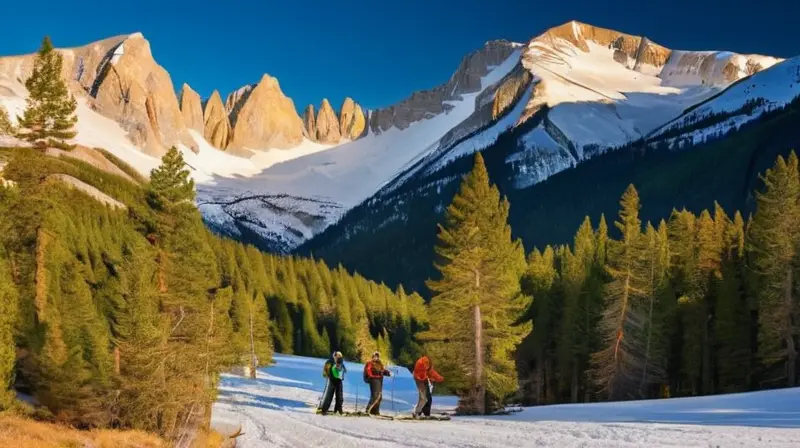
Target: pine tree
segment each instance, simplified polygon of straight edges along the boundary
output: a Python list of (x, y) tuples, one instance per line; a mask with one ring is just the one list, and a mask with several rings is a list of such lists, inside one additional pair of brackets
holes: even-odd
[(733, 222), (728, 221), (725, 231), (723, 256), (720, 281), (715, 284), (715, 332), (717, 344), (716, 355), (716, 363), (719, 381), (719, 387), (722, 392), (739, 392), (747, 390), (750, 380), (751, 369), (750, 342), (750, 312), (744, 292), (744, 224), (741, 214), (737, 212)]
[(15, 132), (15, 128), (11, 122), (7, 110), (0, 104), (0, 136), (7, 135), (13, 135)]
[(646, 245), (645, 252), (645, 286), (644, 290), (646, 302), (647, 316), (645, 323), (645, 350), (644, 365), (641, 383), (641, 395), (646, 398), (652, 390), (654, 385), (666, 385), (668, 378), (667, 374), (669, 358), (669, 331), (675, 304), (675, 299), (668, 279), (669, 259), (668, 239), (666, 223), (662, 220), (657, 231), (649, 222), (643, 239)]
[[(274, 349), (270, 329), (270, 316), (266, 300), (261, 294), (257, 294), (253, 299), (249, 307), (250, 311), (250, 336), (251, 352), (255, 359), (255, 367), (262, 367), (271, 364)], [(330, 348), (329, 342), (326, 335), (323, 339), (323, 344), (328, 344), (328, 349)]]
[(641, 223), (638, 216), (640, 205), (638, 193), (631, 184), (623, 194), (620, 204), (619, 220), (615, 224), (622, 236), (621, 241), (615, 241), (610, 245), (608, 257), (608, 271), (611, 281), (606, 286), (606, 296), (605, 307), (599, 326), (602, 337), (602, 348), (592, 356), (593, 367), (592, 376), (602, 392), (610, 399), (626, 399), (639, 397), (644, 368), (646, 350), (644, 333), (647, 316), (643, 303), (646, 296), (646, 270), (642, 264), (643, 257)]
[(18, 117), (20, 136), (31, 142), (38, 144), (52, 144), (65, 145), (65, 140), (73, 138), (76, 134), (73, 130), (73, 126), (78, 122), (75, 113), (77, 105), (62, 77), (62, 70), (63, 62), (61, 54), (55, 51), (49, 37), (45, 37), (38, 52), (31, 77), (25, 83), (28, 92), (27, 105), (22, 117)]
[(440, 347), (452, 353), (465, 356), (458, 358), (445, 373), (461, 379), (467, 387), (460, 403), (461, 408), (468, 412), (485, 413), (517, 388), (517, 376), (512, 354), (516, 347), (530, 330), (530, 324), (514, 325), (531, 301), (520, 292), (520, 278), (525, 266), (521, 242), (512, 240), (511, 230), (507, 223), (509, 204), (490, 183), (482, 156), (477, 152), (474, 169), (464, 179), (459, 190), (445, 214), (445, 223), (439, 226), (436, 267), (442, 278), (427, 283), (434, 294), (429, 307), (431, 336), (443, 342)]
[(800, 300), (798, 292), (798, 277), (800, 237), (800, 175), (798, 171), (798, 159), (794, 152), (786, 159), (779, 156), (774, 166), (761, 177), (765, 185), (764, 190), (756, 193), (757, 207), (750, 230), (751, 239), (750, 252), (751, 265), (759, 281), (758, 295), (759, 335), (758, 356), (767, 366), (781, 365), (786, 385), (790, 387), (797, 384), (798, 322), (800, 318)]
[(552, 351), (558, 336), (556, 330), (558, 322), (559, 302), (553, 286), (558, 280), (558, 272), (555, 265), (555, 251), (548, 245), (542, 253), (535, 248), (528, 258), (528, 267), (522, 279), (522, 289), (525, 294), (534, 298), (526, 316), (533, 322), (531, 333), (525, 338), (519, 353), (525, 354), (530, 353), (531, 357), (524, 360), (530, 364), (531, 372), (530, 384), (534, 395), (536, 404), (544, 404), (549, 402), (548, 397), (553, 391), (548, 390), (552, 381)]
[(195, 199), (194, 182), (191, 178), (182, 155), (174, 146), (162, 157), (161, 165), (155, 169), (151, 171), (149, 189), (151, 204), (158, 209), (165, 209), (175, 205), (190, 203)]

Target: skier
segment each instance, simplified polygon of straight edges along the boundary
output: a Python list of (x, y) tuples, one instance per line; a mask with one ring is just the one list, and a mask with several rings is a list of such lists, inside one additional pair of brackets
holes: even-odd
[(368, 383), (370, 388), (370, 399), (367, 408), (367, 413), (371, 415), (380, 415), (380, 406), (382, 399), (383, 376), (390, 377), (391, 375), (390, 371), (386, 369), (381, 361), (379, 352), (375, 351), (372, 355), (371, 361), (365, 364), (364, 375), (364, 381)]
[(438, 383), (444, 381), (444, 378), (435, 371), (431, 362), (428, 356), (423, 356), (415, 362), (413, 374), (419, 395), (418, 402), (412, 415), (416, 419), (420, 414), (429, 417), (431, 412), (432, 398), (432, 387), (431, 382)]
[(321, 406), (320, 412), (323, 416), (327, 414), (334, 396), (335, 395), (334, 413), (343, 414), (343, 383), (344, 375), (347, 371), (343, 360), (343, 356), (341, 352), (337, 351), (332, 355), (332, 359), (327, 360), (323, 368), (323, 376), (326, 376), (328, 380), (324, 395), (324, 399)]

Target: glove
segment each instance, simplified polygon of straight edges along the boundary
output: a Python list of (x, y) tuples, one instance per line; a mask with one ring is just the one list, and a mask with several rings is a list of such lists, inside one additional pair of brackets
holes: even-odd
[(383, 375), (389, 377), (391, 376), (391, 372), (388, 370), (384, 370), (383, 373)]

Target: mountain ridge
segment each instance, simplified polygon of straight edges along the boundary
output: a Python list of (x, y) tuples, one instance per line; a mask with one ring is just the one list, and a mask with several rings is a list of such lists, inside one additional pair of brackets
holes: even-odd
[[(240, 238), (242, 226), (263, 237), (269, 248), (286, 253), (324, 229), (353, 207), (402, 184), (407, 177), (426, 176), (467, 155), (483, 149), (544, 110), (536, 124), (519, 142), (525, 150), (508, 156), (518, 173), (518, 187), (524, 188), (597, 155), (646, 136), (728, 88), (732, 84), (779, 62), (780, 58), (724, 52), (671, 50), (646, 38), (572, 21), (545, 30), (524, 43), (493, 39), (463, 57), (448, 80), (429, 89), (417, 91), (389, 107), (367, 110), (348, 98), (337, 111), (327, 101), (318, 109), (309, 104), (301, 115), (290, 98), (281, 91), (279, 81), (268, 75), (223, 97), (217, 92), (198, 102), (187, 83), (177, 92), (168, 74), (152, 57), (147, 40), (139, 33), (115, 37), (62, 53), (85, 56), (80, 63), (65, 64), (65, 74), (79, 98), (79, 142), (84, 138), (104, 146), (145, 173), (157, 163), (147, 155), (159, 156), (168, 145), (176, 145), (183, 151), (199, 184), (199, 201), (209, 226)], [(31, 62), (31, 55), (0, 59), (0, 98), (15, 116), (24, 106), (23, 66)], [(83, 122), (106, 123), (109, 117), (122, 129), (98, 137), (97, 125), (90, 130)], [(162, 82), (148, 91), (148, 73), (163, 73)], [(140, 88), (131, 96), (119, 87), (121, 80)], [(148, 50), (135, 53), (136, 45), (123, 45), (129, 40)], [(85, 72), (106, 73), (96, 77), (86, 76)], [(128, 133), (126, 141), (119, 141), (119, 133)], [(89, 117), (89, 110), (104, 117)], [(109, 92), (118, 94), (109, 102)]]

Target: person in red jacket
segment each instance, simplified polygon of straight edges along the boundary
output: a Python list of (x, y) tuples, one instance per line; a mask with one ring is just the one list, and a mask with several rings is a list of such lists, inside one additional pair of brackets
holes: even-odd
[(381, 361), (379, 352), (373, 352), (371, 361), (365, 364), (364, 381), (369, 383), (370, 391), (370, 399), (366, 410), (368, 414), (375, 415), (380, 415), (380, 406), (382, 399), (383, 376), (391, 376), (390, 371), (386, 369)]
[(443, 382), (444, 378), (433, 369), (432, 363), (428, 356), (423, 356), (415, 362), (413, 374), (416, 383), (419, 396), (418, 402), (412, 415), (415, 418), (421, 414), (430, 417), (432, 401), (432, 389), (431, 382), (436, 383)]

